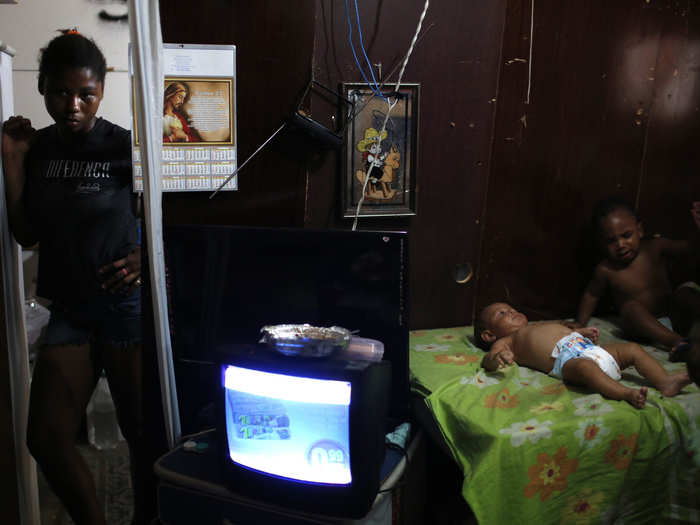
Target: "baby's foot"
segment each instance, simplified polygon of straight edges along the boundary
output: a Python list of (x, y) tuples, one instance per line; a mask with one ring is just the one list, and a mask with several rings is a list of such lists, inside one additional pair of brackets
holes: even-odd
[(642, 387), (638, 390), (629, 389), (628, 396), (624, 399), (634, 407), (639, 409), (643, 408), (646, 402), (647, 397), (648, 389), (647, 387)]
[(684, 386), (688, 385), (691, 381), (687, 372), (688, 371), (666, 376), (658, 386), (658, 389), (663, 396), (668, 397), (674, 396), (680, 392)]

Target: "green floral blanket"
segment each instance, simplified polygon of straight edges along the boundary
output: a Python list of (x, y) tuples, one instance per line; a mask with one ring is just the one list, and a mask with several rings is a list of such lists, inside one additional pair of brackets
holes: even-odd
[[(565, 385), (559, 380), (542, 373), (514, 365), (494, 373), (487, 373), (479, 366), (484, 353), (471, 343), (472, 327), (458, 327), (445, 329), (412, 331), (410, 341), (410, 365), (413, 389), (424, 395), (464, 475), (463, 495), (481, 524), (517, 524), (678, 523), (700, 523), (700, 388), (689, 384), (677, 397), (665, 398), (650, 386), (647, 404), (641, 411), (622, 401), (608, 400), (595, 393)], [(600, 344), (621, 340), (615, 325), (595, 318), (590, 324), (600, 328)], [(682, 371), (685, 365), (670, 363), (666, 352), (650, 347), (644, 347), (670, 372)], [(623, 372), (622, 382), (630, 386), (645, 384), (633, 368)]]

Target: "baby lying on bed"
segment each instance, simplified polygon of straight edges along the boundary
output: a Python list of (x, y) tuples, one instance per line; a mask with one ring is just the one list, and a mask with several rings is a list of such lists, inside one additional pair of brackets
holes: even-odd
[(482, 310), (476, 321), (475, 337), (481, 347), (489, 350), (482, 360), (482, 366), (488, 371), (494, 371), (501, 367), (514, 363), (544, 372), (572, 384), (588, 387), (611, 399), (626, 401), (636, 408), (643, 408), (647, 397), (647, 386), (636, 390), (625, 386), (618, 382), (621, 377), (621, 370), (632, 366), (664, 396), (675, 396), (690, 380), (687, 372), (671, 375), (638, 344), (626, 342), (597, 346), (598, 329), (594, 327), (581, 328), (576, 331), (558, 322), (545, 322), (528, 325), (528, 318), (505, 303), (493, 303)]

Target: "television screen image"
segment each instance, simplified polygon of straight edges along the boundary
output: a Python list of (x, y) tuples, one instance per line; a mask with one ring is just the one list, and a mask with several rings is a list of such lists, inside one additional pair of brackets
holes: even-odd
[(349, 484), (352, 480), (350, 465), (349, 410), (351, 395), (351, 384), (346, 381), (328, 380), (293, 376), (226, 365), (223, 370), (227, 443), (231, 460), (238, 464), (264, 473), (302, 481), (336, 484)]

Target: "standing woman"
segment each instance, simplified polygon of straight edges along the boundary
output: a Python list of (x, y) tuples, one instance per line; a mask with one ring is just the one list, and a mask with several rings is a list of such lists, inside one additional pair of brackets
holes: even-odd
[(37, 294), (51, 301), (45, 346), (40, 350), (32, 380), (26, 443), (51, 486), (76, 524), (105, 524), (104, 511), (99, 507), (92, 475), (75, 444), (86, 408), (102, 369), (106, 372), (122, 432), (129, 446), (135, 493), (135, 523), (141, 523), (139, 442), (141, 431), (141, 263), (138, 220), (131, 185), (131, 148), (129, 131), (96, 116), (103, 94), (106, 66), (105, 58), (94, 42), (73, 30), (53, 39), (40, 54), (38, 89), (55, 124), (35, 131), (29, 120), (15, 115), (4, 124), (2, 142), (7, 206), (12, 234), (23, 247), (40, 242)]

